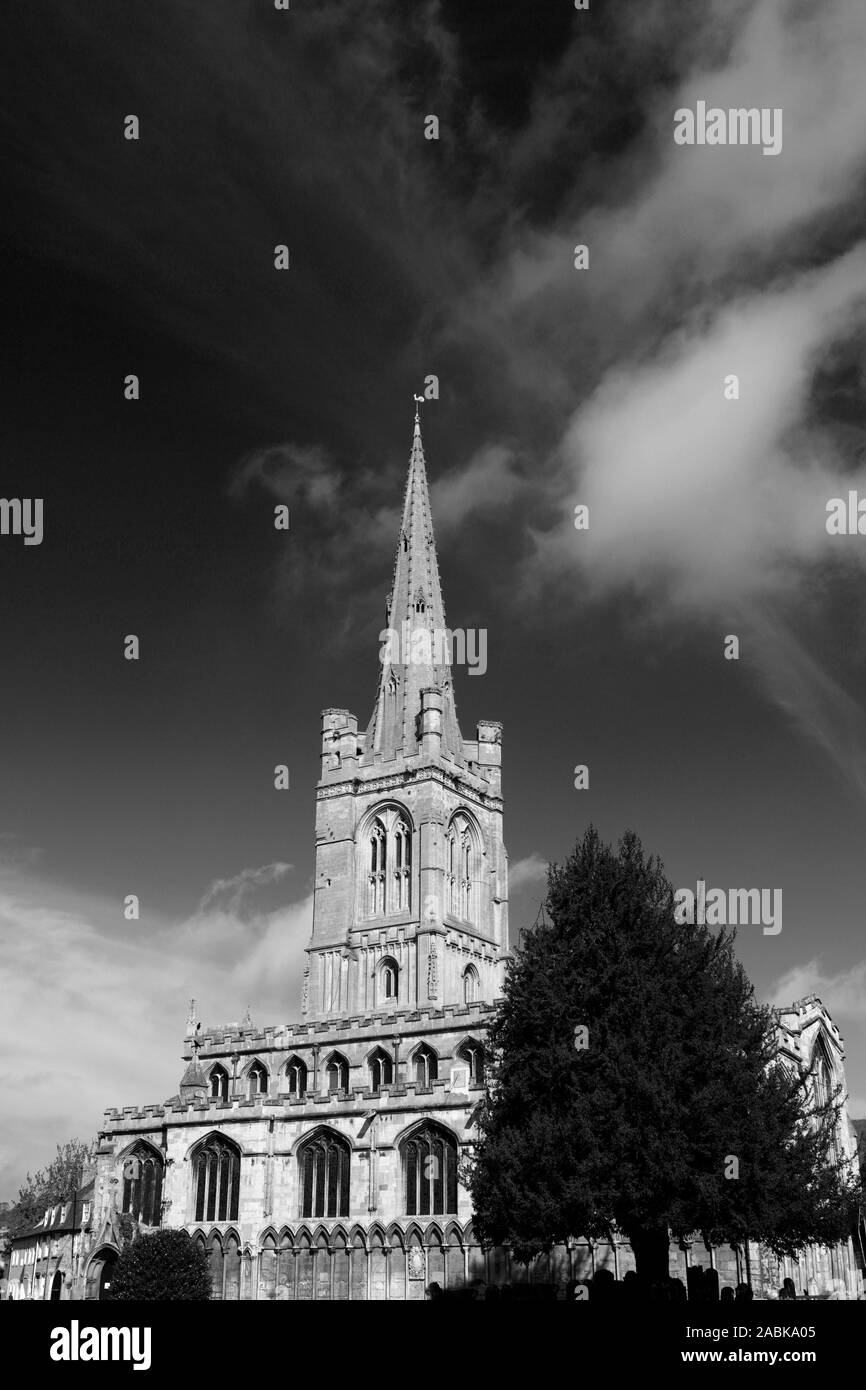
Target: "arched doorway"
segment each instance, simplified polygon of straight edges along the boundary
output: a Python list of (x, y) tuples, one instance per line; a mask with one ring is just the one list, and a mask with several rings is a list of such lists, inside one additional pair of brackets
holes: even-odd
[(113, 1273), (118, 1257), (118, 1252), (108, 1246), (97, 1252), (88, 1265), (86, 1280), (85, 1298), (93, 1301), (106, 1299), (110, 1297), (110, 1290)]
[(53, 1277), (50, 1295), (50, 1301), (60, 1301), (62, 1293), (63, 1281), (63, 1276), (58, 1268)]

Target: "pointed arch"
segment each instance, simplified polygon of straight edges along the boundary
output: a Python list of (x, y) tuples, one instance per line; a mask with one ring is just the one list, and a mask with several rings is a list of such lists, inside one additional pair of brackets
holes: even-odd
[(210, 1069), (208, 1076), (209, 1095), (211, 1099), (226, 1102), (229, 1098), (229, 1073), (221, 1063), (215, 1063)]
[(834, 1075), (835, 1071), (823, 1029), (819, 1028), (811, 1052), (809, 1067), (816, 1106), (820, 1108), (827, 1105), (835, 1089)]
[(345, 1142), (353, 1152), (358, 1147), (351, 1135), (343, 1133), (334, 1126), (326, 1122), (322, 1122), (298, 1136), (294, 1141), (290, 1143), (288, 1151), (291, 1156), (296, 1157), (301, 1146), (315, 1135), (320, 1133), (335, 1134)]
[(300, 1216), (305, 1217), (347, 1217), (349, 1213), (350, 1189), (351, 1148), (344, 1136), (328, 1126), (319, 1126), (302, 1139), (297, 1148), (298, 1174), (300, 1198)]
[(289, 1094), (301, 1098), (306, 1094), (308, 1081), (308, 1070), (307, 1065), (303, 1058), (294, 1053), (286, 1063), (283, 1070)]
[(381, 1222), (375, 1220), (371, 1225), (368, 1232), (368, 1245), (370, 1249), (375, 1245), (381, 1248), (385, 1247), (388, 1243), (386, 1236), (385, 1229)]
[(231, 1228), (226, 1234), (224, 1242), (224, 1259), (223, 1296), (226, 1301), (239, 1301), (241, 1294), (241, 1243), (237, 1232)]
[(470, 1075), (470, 1085), (483, 1085), (485, 1081), (486, 1061), (486, 1052), (483, 1044), (474, 1037), (469, 1036), (462, 1041), (455, 1051), (456, 1058), (468, 1066)]
[(475, 816), (465, 807), (461, 807), (451, 816), (446, 833), (446, 910), (455, 920), (473, 923), (478, 922), (480, 911), (480, 893), (484, 847), (483, 837)]
[(392, 1222), (387, 1228), (386, 1235), (388, 1243), (394, 1248), (405, 1249), (405, 1243), (404, 1232), (398, 1223)]
[(429, 1116), (423, 1115), (418, 1118), (410, 1121), (398, 1132), (393, 1141), (394, 1147), (399, 1148), (418, 1131), (431, 1124), (443, 1132), (443, 1134), (459, 1145), (460, 1139), (459, 1133), (454, 1127), (439, 1119), (433, 1119)]
[(393, 1084), (393, 1059), (388, 1051), (379, 1044), (369, 1053), (367, 1061), (370, 1079), (370, 1089), (376, 1093)]
[(421, 1042), (410, 1054), (413, 1078), (417, 1088), (428, 1089), (438, 1079), (439, 1057), (437, 1052), (429, 1043)]
[(211, 1299), (216, 1300), (221, 1300), (223, 1296), (224, 1246), (218, 1230), (212, 1230), (207, 1243), (207, 1256), (211, 1285)]
[[(89, 1256), (85, 1270), (85, 1297), (89, 1300), (101, 1300), (110, 1296), (110, 1290), (112, 1274), (120, 1252), (114, 1245), (103, 1241)], [(29, 1292), (30, 1277), (27, 1273), (23, 1282)]]
[(328, 1092), (339, 1092), (347, 1093), (349, 1089), (349, 1078), (350, 1072), (348, 1060), (343, 1054), (335, 1050), (330, 1055), (325, 1064), (325, 1071)]
[(218, 1131), (212, 1131), (194, 1145), (189, 1154), (193, 1185), (195, 1222), (233, 1221), (238, 1220), (241, 1152), (238, 1145)]
[(462, 976), (463, 1004), (471, 1004), (479, 999), (480, 980), (477, 968), (473, 963), (468, 963), (463, 971)]
[(162, 1196), (165, 1167), (164, 1155), (154, 1144), (143, 1138), (128, 1143), (118, 1156), (117, 1163), (122, 1184), (121, 1191), (121, 1211), (144, 1226), (155, 1227), (161, 1225), (162, 1209)]
[(391, 954), (381, 960), (377, 968), (376, 995), (376, 1002), (379, 1007), (394, 1007), (399, 1001), (400, 970), (396, 960)]
[(260, 1058), (256, 1057), (245, 1067), (243, 1074), (246, 1082), (248, 1098), (254, 1100), (268, 1094), (269, 1078), (268, 1068)]
[(151, 1141), (143, 1137), (133, 1139), (122, 1148), (118, 1153), (115, 1160), (120, 1163), (127, 1157), (134, 1154), (135, 1152), (145, 1150), (155, 1157), (162, 1158), (162, 1153), (159, 1147)]
[(367, 918), (401, 914), (411, 910), (411, 893), (412, 849), (414, 825), (408, 809), (399, 802), (389, 800), (372, 807), (361, 820), (356, 836), (357, 860), (362, 867), (362, 879), (357, 901), (363, 904), (362, 916)]
[(409, 1216), (425, 1216), (457, 1214), (457, 1169), (459, 1146), (454, 1132), (439, 1122), (425, 1117), (408, 1128), (399, 1144), (403, 1175), (404, 1209)]
[(266, 1300), (277, 1297), (277, 1233), (271, 1225), (259, 1238), (259, 1298)]
[(367, 1242), (365, 1229), (356, 1223), (351, 1229), (350, 1234), (350, 1242), (354, 1247), (366, 1247)]

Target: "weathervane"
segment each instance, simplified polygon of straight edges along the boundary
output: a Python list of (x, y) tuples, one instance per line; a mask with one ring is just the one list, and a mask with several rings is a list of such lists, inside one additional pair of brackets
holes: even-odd
[(418, 405), (424, 401), (423, 395), (414, 394), (414, 401), (416, 402), (415, 419), (415, 423), (419, 424), (419, 412)]

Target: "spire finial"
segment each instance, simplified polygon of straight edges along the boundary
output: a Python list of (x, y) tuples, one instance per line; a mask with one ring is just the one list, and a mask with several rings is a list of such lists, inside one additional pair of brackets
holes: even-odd
[(420, 428), (419, 405), (424, 402), (424, 397), (422, 395), (414, 394), (414, 401), (416, 402), (415, 415), (415, 432), (416, 434), (420, 433)]

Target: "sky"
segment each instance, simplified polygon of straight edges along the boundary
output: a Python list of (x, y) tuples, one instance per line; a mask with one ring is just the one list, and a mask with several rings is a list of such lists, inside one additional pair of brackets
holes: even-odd
[[(866, 332), (866, 12), (860, 0), (657, 0), (574, 9), (496, 3), (294, 0), (288, 13), (263, 0), (89, 0), (88, 5), (29, 0), (1, 15), (0, 154), (6, 198), (0, 238), (7, 351), (0, 409), (3, 496), (44, 498), (43, 544), (0, 535), (0, 768), (0, 1199), (71, 1137), (95, 1135), (105, 1107), (160, 1102), (177, 1089), (188, 999), (206, 1023), (297, 1018), (311, 909), (320, 710), (336, 705), (369, 720), (412, 430), (413, 396), (435, 374), (440, 394), (421, 408), (441, 577), (450, 625), (488, 630), (486, 674), (456, 673), (457, 712), (466, 738), (479, 718), (501, 719), (512, 938), (537, 915), (548, 861), (562, 861), (591, 820), (610, 841), (633, 827), (675, 884), (782, 889), (783, 931), (741, 927), (737, 948), (762, 1000), (783, 1004), (817, 991), (845, 1037), (852, 1114), (866, 1112), (864, 539), (826, 533), (826, 501), (866, 485), (863, 399)], [(675, 145), (674, 112), (698, 103), (783, 109), (783, 150)], [(275, 531), (273, 507), (290, 506), (290, 531)], [(290, 767), (290, 790), (274, 791), (273, 768)], [(124, 399), (126, 374), (139, 375), (140, 400)], [(122, 658), (130, 633), (140, 637), (140, 661)], [(135, 893), (141, 919), (124, 920), (124, 897)], [(575, 765), (590, 767), (589, 789), (574, 789)], [(589, 530), (574, 528), (575, 505), (589, 506)], [(589, 269), (575, 270), (575, 245), (589, 246)], [(139, 117), (139, 140), (123, 139), (127, 115)], [(291, 266), (275, 270), (274, 246), (286, 244)], [(740, 639), (739, 661), (723, 657), (729, 634)], [(423, 138), (428, 115), (439, 118), (439, 140)]]

